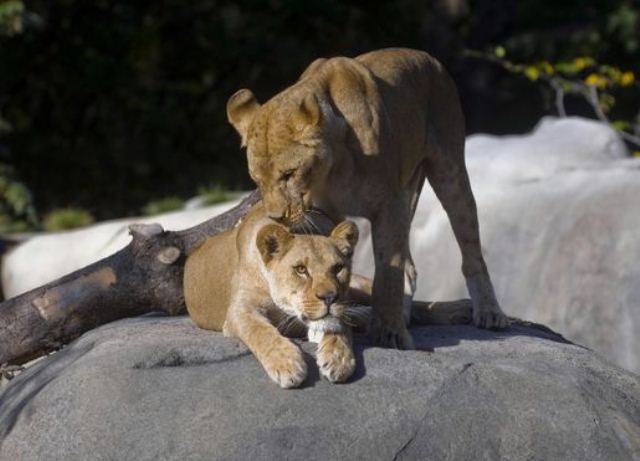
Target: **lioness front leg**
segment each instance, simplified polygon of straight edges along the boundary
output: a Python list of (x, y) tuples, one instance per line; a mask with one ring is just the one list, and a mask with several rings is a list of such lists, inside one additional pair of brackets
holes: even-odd
[(391, 203), (379, 212), (378, 217), (372, 221), (372, 236), (375, 264), (375, 273), (372, 292), (372, 304), (374, 317), (372, 327), (373, 340), (375, 344), (385, 347), (391, 347), (401, 349), (414, 349), (413, 340), (408, 330), (403, 317), (403, 308), (405, 292), (405, 278), (406, 250), (408, 243), (410, 222), (408, 206), (401, 199)]
[(331, 382), (344, 382), (353, 374), (356, 364), (352, 348), (352, 344), (350, 331), (346, 331), (339, 333), (325, 333), (319, 343), (317, 351), (317, 364), (322, 375)]
[(257, 358), (271, 379), (284, 388), (291, 388), (299, 386), (305, 379), (307, 375), (307, 366), (299, 347), (290, 340), (282, 336), (274, 326), (263, 316), (259, 312), (247, 310), (240, 312), (236, 312), (228, 317), (225, 326), (225, 334), (230, 334), (242, 340)]

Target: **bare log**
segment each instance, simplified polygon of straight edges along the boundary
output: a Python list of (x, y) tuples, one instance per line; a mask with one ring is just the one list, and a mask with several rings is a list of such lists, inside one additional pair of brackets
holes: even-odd
[(108, 257), (50, 283), (8, 300), (0, 304), (0, 363), (20, 363), (59, 347), (91, 329), (114, 320), (158, 310), (174, 315), (185, 311), (182, 285), (184, 265), (187, 256), (207, 238), (232, 228), (260, 198), (259, 191), (254, 191), (232, 210), (189, 229), (176, 232), (166, 232), (159, 224), (130, 226), (132, 241), (123, 249)]

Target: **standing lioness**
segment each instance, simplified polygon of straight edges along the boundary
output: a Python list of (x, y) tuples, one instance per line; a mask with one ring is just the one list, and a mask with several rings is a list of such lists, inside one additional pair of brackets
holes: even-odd
[(508, 321), (498, 305), (481, 250), (476, 209), (464, 162), (464, 121), (454, 83), (439, 63), (425, 52), (406, 49), (386, 49), (365, 54), (353, 59), (342, 57), (314, 60), (296, 83), (260, 106), (249, 89), (240, 90), (228, 100), (227, 117), (239, 133), (247, 149), (250, 175), (259, 186), (268, 216), (287, 225), (294, 224), (311, 206), (320, 208), (337, 220), (348, 214), (366, 217), (371, 221), (375, 263), (375, 272), (372, 304), (377, 318), (373, 338), (379, 344), (405, 348), (414, 346), (403, 319), (403, 304), (407, 322), (412, 297), (416, 288), (416, 273), (409, 249), (410, 225), (425, 178), (429, 181), (447, 213), (462, 253), (462, 268), (473, 304), (475, 324), (481, 327), (505, 327)]

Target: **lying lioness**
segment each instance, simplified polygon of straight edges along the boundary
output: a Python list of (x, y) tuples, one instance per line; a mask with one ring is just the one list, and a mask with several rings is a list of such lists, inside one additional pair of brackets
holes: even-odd
[(345, 302), (350, 280), (351, 255), (358, 238), (358, 228), (351, 222), (345, 221), (335, 226), (328, 237), (320, 235), (295, 235), (268, 218), (262, 204), (258, 203), (237, 227), (224, 233), (211, 237), (186, 260), (184, 282), (185, 301), (190, 316), (200, 328), (221, 331), (242, 340), (258, 359), (270, 377), (283, 388), (299, 386), (306, 378), (307, 370), (301, 351), (294, 343), (279, 332), (278, 327), (285, 330), (290, 322), (302, 322), (314, 333), (320, 333), (317, 354), (317, 362), (321, 373), (331, 382), (342, 382), (348, 379), (355, 369), (350, 330), (345, 323)]

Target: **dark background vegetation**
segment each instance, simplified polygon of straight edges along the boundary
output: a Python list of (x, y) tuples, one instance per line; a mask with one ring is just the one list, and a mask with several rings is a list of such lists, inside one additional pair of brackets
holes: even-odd
[[(150, 201), (169, 196), (187, 198), (216, 183), (232, 190), (252, 187), (236, 135), (225, 119), (225, 100), (238, 88), (251, 87), (262, 101), (292, 83), (310, 61), (319, 56), (354, 55), (381, 47), (404, 46), (428, 50), (447, 66), (459, 86), (467, 119), (468, 132), (513, 133), (529, 131), (543, 114), (554, 112), (548, 96), (533, 83), (488, 62), (464, 56), (464, 49), (489, 50), (502, 45), (510, 59), (518, 62), (553, 61), (585, 56), (638, 73), (640, 62), (640, 18), (638, 2), (606, 0), (398, 0), (389, 2), (318, 0), (172, 0), (156, 1), (58, 0), (26, 1), (0, 1), (0, 161), (9, 176), (32, 192), (35, 208), (30, 223), (52, 208), (77, 205), (100, 219), (136, 214)], [(622, 94), (616, 107), (629, 119), (638, 106), (636, 96)], [(569, 113), (590, 113), (589, 106), (577, 99), (568, 101)]]

